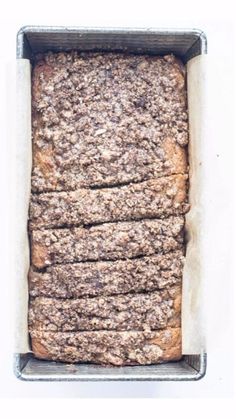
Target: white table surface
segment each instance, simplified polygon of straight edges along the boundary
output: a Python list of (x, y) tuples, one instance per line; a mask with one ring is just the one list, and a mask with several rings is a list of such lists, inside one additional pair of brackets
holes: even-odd
[[(66, 1), (67, 7), (62, 10), (60, 2), (56, 3), (56, 13), (51, 3), (42, 0), (39, 7), (35, 8), (35, 2), (30, 3), (30, 8), (24, 0), (17, 5), (11, 1), (4, 3), (4, 10), (0, 15), (0, 33), (1, 37), (0, 60), (0, 102), (1, 136), (0, 168), (1, 198), (0, 210), (1, 236), (0, 244), (1, 266), (0, 320), (1, 340), (0, 369), (0, 397), (84, 397), (163, 398), (172, 397), (176, 398), (189, 397), (231, 397), (233, 393), (233, 375), (232, 371), (233, 351), (233, 278), (235, 251), (233, 236), (234, 228), (234, 208), (235, 174), (233, 170), (235, 159), (233, 124), (233, 99), (232, 95), (234, 66), (233, 61), (233, 27), (231, 19), (232, 8), (227, 5), (233, 2), (224, 2), (226, 12), (218, 12), (207, 6), (207, 2), (192, 3), (185, 1), (173, 2), (171, 9), (169, 3), (160, 7), (157, 2), (145, 1), (145, 7), (137, 2), (134, 10), (130, 2), (101, 2), (86, 3), (79, 7), (79, 2)], [(11, 70), (15, 57), (15, 39), (17, 30), (25, 24), (87, 26), (180, 27), (204, 29), (208, 39), (208, 86), (209, 132), (209, 155), (212, 161), (212, 169), (206, 180), (211, 187), (212, 193), (209, 197), (209, 227), (206, 233), (206, 242), (209, 247), (209, 263), (208, 282), (206, 287), (207, 315), (208, 364), (206, 377), (198, 382), (175, 382), (77, 383), (34, 383), (18, 381), (12, 373), (12, 317), (13, 309), (11, 283), (9, 275), (9, 256), (11, 249), (8, 232), (10, 224), (9, 213), (10, 203), (7, 179), (11, 164), (9, 149), (9, 130), (11, 126), (11, 117), (10, 106), (13, 100), (11, 90), (6, 85), (6, 81), (11, 82)]]

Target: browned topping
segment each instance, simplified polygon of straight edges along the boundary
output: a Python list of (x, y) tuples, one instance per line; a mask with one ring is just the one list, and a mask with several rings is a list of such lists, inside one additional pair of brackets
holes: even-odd
[(30, 301), (29, 326), (34, 354), (39, 358), (67, 362), (90, 362), (117, 365), (149, 364), (179, 359), (181, 355), (181, 282), (183, 269), (184, 241), (183, 233), (184, 215), (189, 209), (187, 198), (187, 164), (188, 122), (186, 100), (185, 71), (183, 64), (172, 55), (161, 57), (112, 53), (71, 53), (50, 53), (38, 55), (33, 70), (32, 96), (33, 154), (32, 189), (29, 222), (32, 263), (29, 274)]
[(45, 273), (36, 272), (31, 268), (29, 275), (29, 283), (30, 295), (33, 297), (40, 296), (62, 298), (76, 298), (86, 296), (121, 294), (131, 292), (152, 291), (181, 282), (184, 259), (182, 250), (176, 252), (168, 253), (164, 255), (156, 255), (139, 259), (97, 262), (90, 262), (61, 265), (54, 265), (47, 268)]
[(84, 189), (68, 192), (44, 193), (37, 195), (32, 195), (30, 207), (30, 221), (29, 225), (30, 229), (49, 228), (64, 226), (82, 225), (114, 221), (118, 221), (147, 218), (154, 218), (172, 215), (179, 215), (185, 213), (189, 208), (186, 199), (187, 188), (186, 187), (187, 175), (178, 175), (151, 180), (136, 184), (130, 184), (126, 186), (95, 190)]
[(175, 300), (181, 293), (180, 285), (172, 287), (150, 293), (131, 294), (114, 296), (101, 296), (92, 298), (70, 299), (65, 299), (61, 300), (43, 297), (37, 297), (31, 302), (29, 312), (29, 325), (30, 329), (53, 331), (104, 330), (155, 330), (166, 327), (167, 325), (176, 326), (180, 326), (180, 305), (177, 306), (178, 310), (177, 312), (174, 305)]
[(55, 229), (53, 230), (36, 230), (32, 232), (31, 240), (32, 250), (32, 264), (38, 268), (42, 268), (55, 263), (62, 263), (95, 260), (103, 259), (108, 260), (125, 259), (145, 255), (151, 255), (155, 253), (164, 253), (182, 248), (183, 238), (182, 230), (184, 225), (184, 216), (179, 216), (161, 220), (147, 220), (128, 222), (121, 222), (104, 224), (88, 228)]
[(74, 53), (45, 54), (35, 66), (33, 72), (33, 132), (34, 156), (32, 182), (33, 191), (68, 190), (91, 186), (111, 185), (144, 180), (170, 174), (183, 173), (187, 171), (185, 147), (188, 141), (188, 130), (186, 106), (186, 92), (184, 80), (183, 68), (172, 55), (166, 58), (108, 53)]
[(31, 331), (32, 343), (33, 351), (38, 358), (74, 363), (79, 362), (89, 362), (101, 364), (108, 364), (117, 366), (122, 365), (129, 365), (142, 364), (140, 365), (152, 364), (172, 360), (177, 360), (181, 358), (181, 332), (180, 328), (167, 328), (167, 329), (156, 331), (126, 331), (122, 332), (108, 331), (82, 332), (59, 332)]

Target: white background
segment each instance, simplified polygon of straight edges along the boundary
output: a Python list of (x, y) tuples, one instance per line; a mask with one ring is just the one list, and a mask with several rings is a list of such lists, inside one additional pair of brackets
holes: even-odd
[[(0, 209), (0, 253), (1, 257), (0, 330), (0, 397), (41, 398), (59, 397), (64, 398), (158, 398), (232, 398), (234, 393), (233, 358), (233, 332), (235, 325), (233, 307), (233, 282), (235, 251), (234, 241), (235, 225), (234, 201), (235, 193), (235, 131), (233, 125), (233, 119), (235, 108), (234, 98), (235, 68), (234, 62), (235, 54), (233, 11), (233, 2), (223, 1), (220, 9), (217, 2), (189, 1), (163, 2), (143, 0), (134, 2), (128, 1), (74, 1), (66, 0), (62, 7), (60, 2), (40, 1), (27, 3), (23, 0), (17, 3), (6, 1), (0, 13), (0, 117), (1, 121), (0, 176), (1, 198)], [(110, 26), (199, 28), (205, 31), (208, 39), (208, 87), (207, 91), (208, 105), (208, 161), (211, 165), (211, 170), (207, 171), (205, 180), (209, 187), (208, 206), (208, 226), (205, 232), (206, 244), (209, 250), (208, 282), (206, 288), (207, 315), (208, 359), (207, 375), (202, 381), (190, 383), (155, 383), (151, 382), (115, 383), (40, 383), (22, 382), (16, 379), (12, 372), (12, 316), (13, 310), (11, 282), (9, 275), (9, 257), (11, 250), (9, 239), (10, 218), (9, 173), (11, 162), (11, 151), (9, 144), (12, 121), (10, 108), (14, 105), (12, 65), (15, 59), (16, 33), (18, 29), (25, 25)]]

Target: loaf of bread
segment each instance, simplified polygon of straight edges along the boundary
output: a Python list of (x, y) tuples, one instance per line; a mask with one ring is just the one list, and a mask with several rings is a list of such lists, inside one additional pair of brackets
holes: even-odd
[(31, 252), (31, 264), (29, 272), (29, 328), (34, 356), (41, 359), (73, 363), (79, 362), (118, 366), (133, 365), (147, 365), (181, 359), (181, 314), (182, 282), (185, 250), (184, 215), (189, 210), (188, 195), (188, 121), (184, 64), (171, 54), (163, 57), (115, 53), (71, 52), (38, 54), (32, 70), (32, 111), (33, 159), (31, 197), (29, 212), (29, 229)]

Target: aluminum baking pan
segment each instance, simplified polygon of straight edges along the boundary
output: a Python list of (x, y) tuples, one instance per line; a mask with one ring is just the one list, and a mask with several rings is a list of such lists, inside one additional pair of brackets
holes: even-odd
[[(207, 43), (205, 34), (201, 30), (191, 29), (158, 29), (148, 28), (144, 29), (122, 28), (100, 28), (54, 27), (28, 26), (20, 29), (17, 35), (17, 59), (26, 58), (33, 62), (35, 53), (47, 51), (63, 51), (75, 49), (80, 50), (107, 51), (125, 51), (135, 53), (161, 54), (172, 53), (178, 56), (186, 63), (189, 59), (207, 52)], [(33, 381), (128, 381), (193, 381), (202, 378), (206, 371), (206, 353), (199, 354), (185, 355), (180, 361), (148, 366), (105, 367), (92, 364), (75, 364), (71, 365), (62, 363), (35, 359), (32, 353), (24, 354), (17, 353), (14, 357), (14, 367), (15, 375), (22, 380)]]

